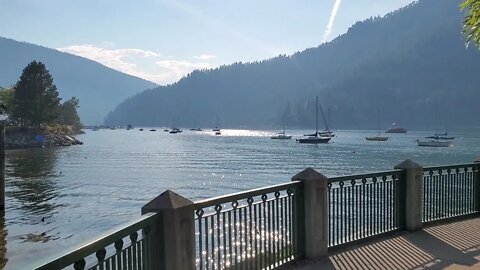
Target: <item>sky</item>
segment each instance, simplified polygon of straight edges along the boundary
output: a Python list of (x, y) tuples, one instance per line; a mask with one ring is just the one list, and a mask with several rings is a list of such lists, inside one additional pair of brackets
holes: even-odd
[(266, 59), (282, 54), (288, 55), (327, 42), (344, 33), (356, 22), (374, 16), (383, 15), (408, 4), (413, 0), (249, 0), (204, 0), (200, 1), (168, 0), (81, 0), (0, 0), (0, 36), (36, 44), (85, 57), (125, 73), (146, 79), (161, 85), (171, 84), (195, 69), (205, 69), (238, 62), (248, 62)]

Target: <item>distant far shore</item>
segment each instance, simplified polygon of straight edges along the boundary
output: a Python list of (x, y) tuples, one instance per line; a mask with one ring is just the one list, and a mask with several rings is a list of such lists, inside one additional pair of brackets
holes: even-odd
[(5, 146), (6, 150), (17, 149), (47, 147), (57, 147), (77, 145), (81, 145), (84, 143), (73, 137), (77, 134), (83, 133), (83, 131), (74, 129), (72, 126), (66, 125), (51, 125), (53, 126), (37, 127), (13, 126), (6, 126), (5, 133)]

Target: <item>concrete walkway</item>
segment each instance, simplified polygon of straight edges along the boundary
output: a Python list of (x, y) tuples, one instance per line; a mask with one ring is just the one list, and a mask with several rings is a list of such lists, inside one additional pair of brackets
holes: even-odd
[(474, 218), (425, 228), (421, 231), (411, 233), (405, 232), (399, 233), (386, 238), (351, 247), (333, 254), (327, 258), (317, 261), (301, 261), (289, 269), (311, 270), (316, 269), (334, 269), (338, 270), (355, 269), (377, 269), (381, 270), (392, 269), (475, 269), (480, 270), (480, 218)]

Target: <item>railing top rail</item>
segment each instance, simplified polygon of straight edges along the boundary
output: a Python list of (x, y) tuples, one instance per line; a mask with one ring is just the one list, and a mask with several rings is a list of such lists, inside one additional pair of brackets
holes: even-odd
[(64, 255), (52, 258), (48, 258), (31, 268), (32, 269), (40, 270), (55, 269), (62, 269), (69, 266), (75, 262), (92, 254), (103, 248), (107, 247), (115, 242), (128, 236), (132, 233), (144, 228), (149, 225), (155, 222), (159, 216), (158, 213), (148, 213), (143, 215), (139, 218), (126, 223), (114, 228), (95, 239), (82, 244), (71, 250), (64, 253)]
[(195, 202), (195, 209), (199, 209), (207, 207), (216, 206), (214, 205), (230, 202), (247, 198), (252, 197), (259, 196), (264, 194), (288, 189), (289, 188), (294, 188), (302, 182), (298, 181), (290, 181), (292, 182), (254, 189), (226, 195), (220, 196), (198, 201)]
[(376, 172), (361, 174), (354, 175), (340, 176), (329, 177), (328, 180), (329, 183), (341, 182), (342, 181), (357, 179), (366, 179), (376, 177), (381, 177), (387, 175), (400, 174), (404, 173), (404, 170), (400, 169), (396, 169), (394, 170)]
[(450, 165), (438, 166), (424, 167), (423, 170), (425, 171), (438, 170), (442, 170), (453, 169), (469, 167), (480, 166), (480, 163), (466, 163), (464, 164), (458, 164)]

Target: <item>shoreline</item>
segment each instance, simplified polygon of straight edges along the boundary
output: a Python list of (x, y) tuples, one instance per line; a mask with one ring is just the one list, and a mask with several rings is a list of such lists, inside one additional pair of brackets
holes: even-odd
[(6, 127), (5, 134), (5, 149), (10, 150), (34, 148), (51, 147), (60, 147), (76, 145), (84, 145), (81, 141), (76, 139), (73, 135), (81, 133), (84, 131), (74, 131), (72, 127), (68, 126), (57, 126), (55, 127), (44, 127), (40, 128), (24, 127)]

